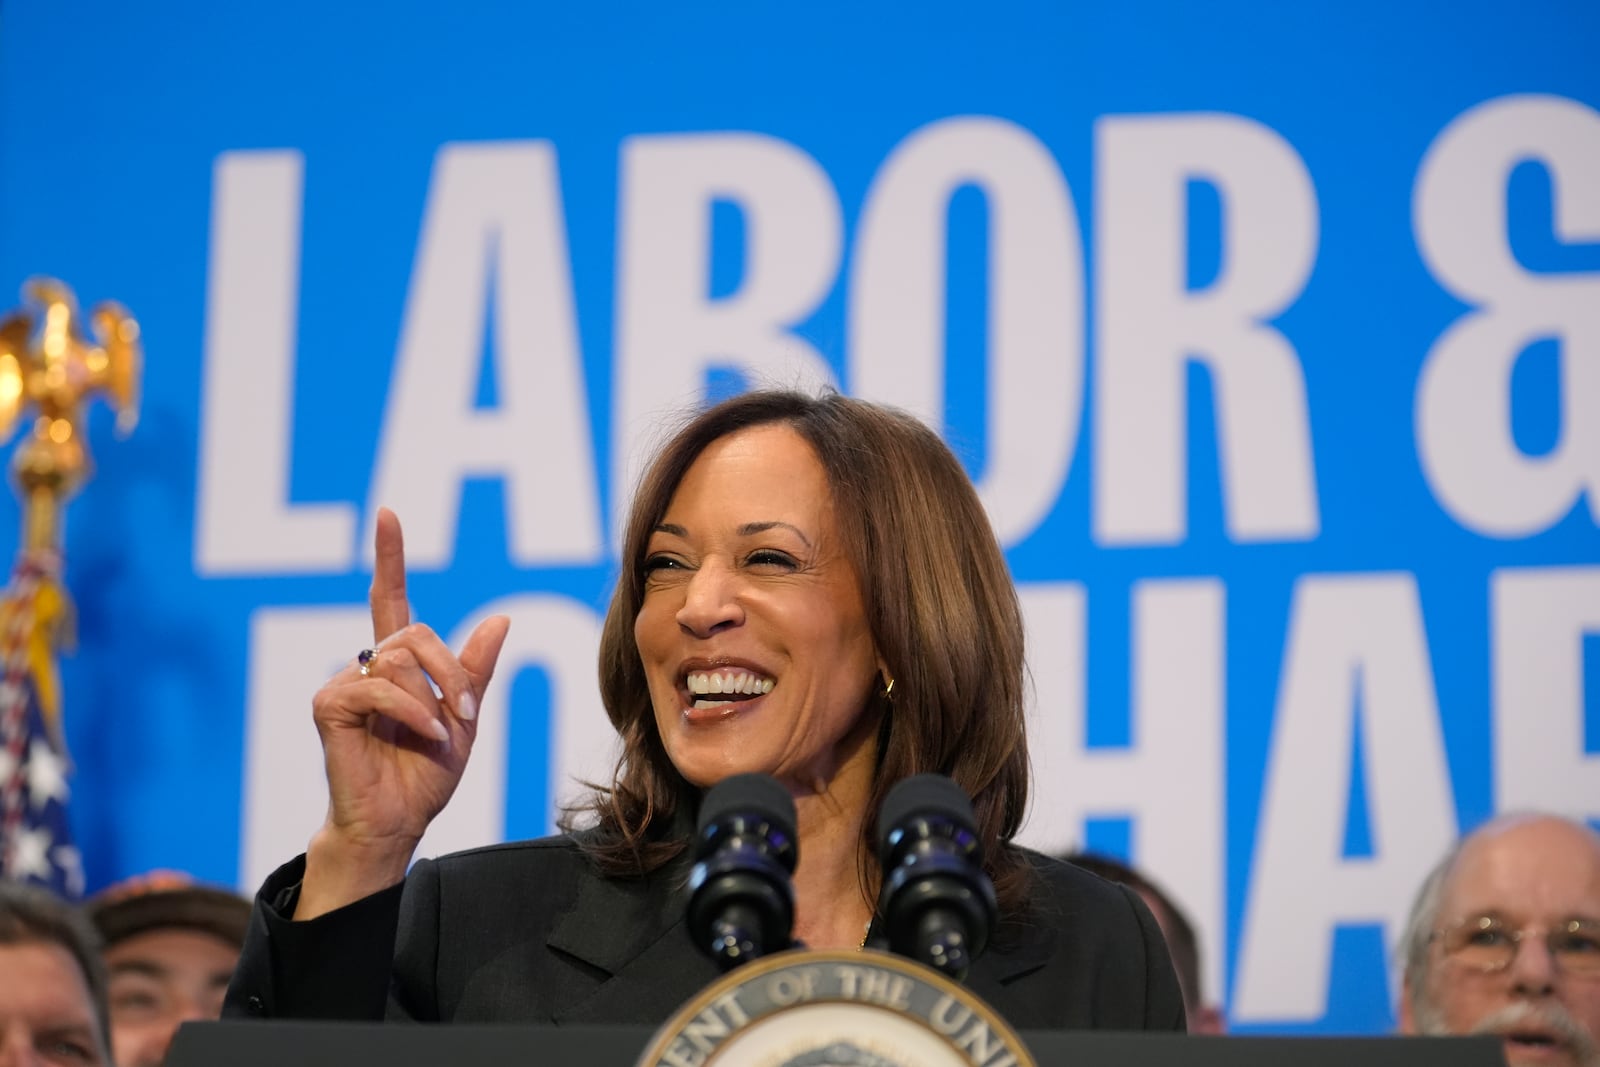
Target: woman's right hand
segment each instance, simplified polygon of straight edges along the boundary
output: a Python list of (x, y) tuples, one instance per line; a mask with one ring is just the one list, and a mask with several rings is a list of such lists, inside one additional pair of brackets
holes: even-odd
[(430, 628), (410, 622), (401, 527), (393, 511), (379, 509), (376, 526), (376, 558), (370, 600), (377, 655), (364, 676), (354, 660), (331, 679), (313, 698), (313, 714), (321, 739), (329, 788), (327, 820), (311, 841), (295, 920), (313, 918), (401, 881), (425, 829), (451, 797), (463, 773), (476, 733), (476, 714), (510, 625), (505, 615), (482, 621), (456, 656)]

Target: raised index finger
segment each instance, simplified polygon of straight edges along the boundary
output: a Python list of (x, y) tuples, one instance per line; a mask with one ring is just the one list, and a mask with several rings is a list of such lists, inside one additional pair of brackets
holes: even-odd
[(385, 507), (379, 507), (375, 524), (375, 564), (369, 599), (375, 640), (379, 642), (410, 624), (410, 613), (407, 597), (403, 538), (400, 522), (393, 511)]

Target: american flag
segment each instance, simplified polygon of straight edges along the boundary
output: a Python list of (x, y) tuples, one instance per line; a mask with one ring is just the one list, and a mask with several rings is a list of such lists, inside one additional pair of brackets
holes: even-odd
[(10, 586), (0, 604), (0, 778), (0, 876), (41, 885), (68, 899), (81, 898), (84, 887), (83, 862), (71, 834), (68, 818), (70, 768), (60, 730), (59, 691), (54, 662), (55, 633), (67, 616), (67, 600), (59, 581), (60, 563), (54, 553), (27, 553), (19, 560)]

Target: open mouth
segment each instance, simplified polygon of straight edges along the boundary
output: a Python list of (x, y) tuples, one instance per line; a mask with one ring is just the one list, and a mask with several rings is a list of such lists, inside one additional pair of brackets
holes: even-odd
[(708, 710), (721, 709), (752, 700), (771, 692), (775, 684), (775, 680), (744, 669), (726, 668), (712, 671), (691, 671), (686, 675), (684, 685), (690, 700), (689, 706), (695, 710)]
[(1502, 1034), (1507, 1053), (1514, 1051), (1535, 1057), (1555, 1055), (1565, 1047), (1557, 1037), (1549, 1033), (1538, 1031), (1513, 1031)]
[(1507, 1062), (1514, 1065), (1526, 1065), (1589, 1062), (1591, 1044), (1586, 1033), (1559, 1004), (1553, 1002), (1542, 1004), (1518, 1001), (1482, 1019), (1471, 1029), (1473, 1033), (1494, 1035), (1500, 1039)]

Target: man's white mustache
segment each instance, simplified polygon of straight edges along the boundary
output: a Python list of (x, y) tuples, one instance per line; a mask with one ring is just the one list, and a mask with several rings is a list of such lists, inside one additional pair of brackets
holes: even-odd
[(1536, 1004), (1529, 1001), (1520, 1001), (1492, 1013), (1477, 1022), (1471, 1030), (1471, 1034), (1506, 1034), (1529, 1029), (1551, 1034), (1574, 1051), (1580, 1064), (1587, 1065), (1600, 1063), (1600, 1051), (1595, 1041), (1558, 1002)]

